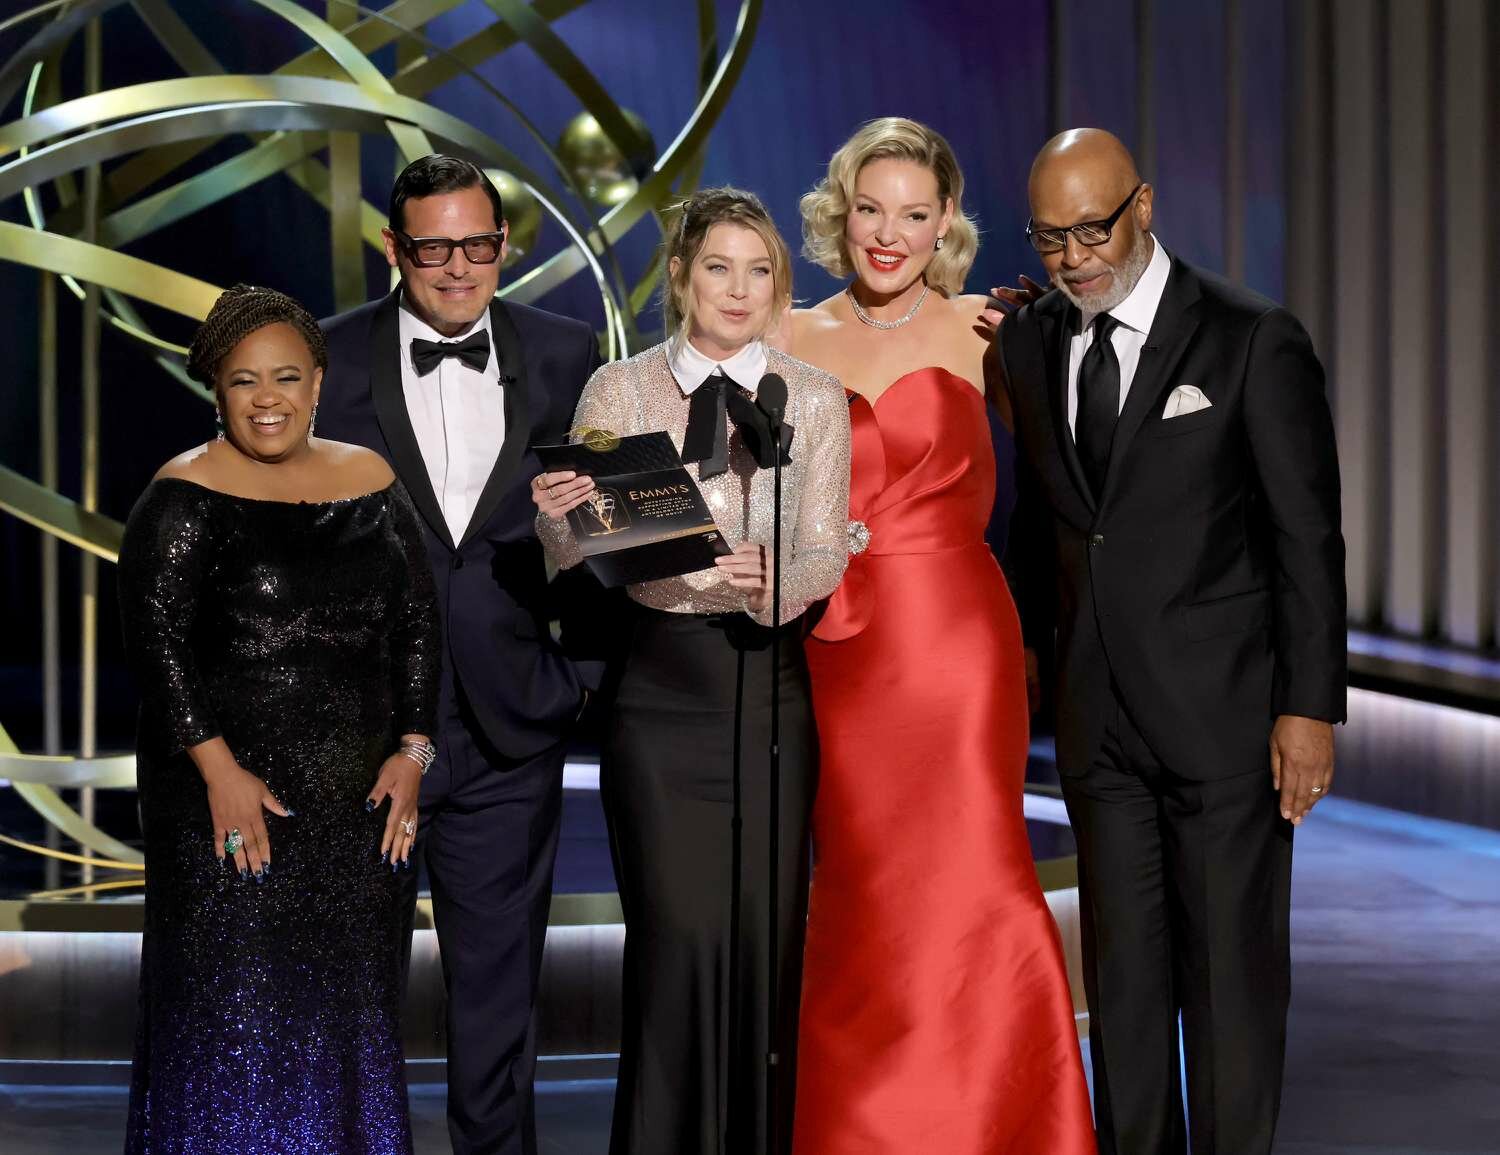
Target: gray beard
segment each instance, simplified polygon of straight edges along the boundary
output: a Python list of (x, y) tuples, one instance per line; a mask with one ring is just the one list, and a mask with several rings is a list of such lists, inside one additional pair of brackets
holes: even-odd
[(1121, 264), (1110, 268), (1113, 275), (1110, 288), (1107, 292), (1091, 295), (1077, 294), (1062, 277), (1061, 270), (1053, 278), (1053, 282), (1072, 303), (1085, 313), (1093, 315), (1109, 311), (1124, 301), (1132, 292), (1150, 261), (1152, 252), (1148, 233), (1138, 231), (1134, 243)]

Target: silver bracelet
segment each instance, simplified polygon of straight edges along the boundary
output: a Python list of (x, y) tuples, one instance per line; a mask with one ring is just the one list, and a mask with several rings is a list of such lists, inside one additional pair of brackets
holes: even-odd
[(400, 745), (398, 753), (407, 757), (419, 765), (421, 773), (424, 777), (438, 756), (438, 751), (434, 744), (425, 740), (405, 740)]

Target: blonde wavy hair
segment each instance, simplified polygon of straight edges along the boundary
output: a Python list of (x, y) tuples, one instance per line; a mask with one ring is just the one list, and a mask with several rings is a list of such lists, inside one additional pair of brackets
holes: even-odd
[(805, 257), (840, 279), (851, 276), (854, 268), (845, 245), (846, 220), (852, 206), (858, 174), (870, 162), (887, 158), (914, 162), (930, 170), (936, 178), (940, 199), (952, 202), (955, 210), (941, 249), (935, 252), (924, 273), (928, 284), (948, 296), (959, 293), (978, 252), (978, 233), (974, 223), (962, 210), (963, 176), (950, 145), (942, 135), (915, 120), (888, 116), (864, 123), (832, 156), (826, 176), (800, 200)]
[[(691, 322), (691, 269), (712, 228), (718, 224), (732, 224), (752, 230), (764, 241), (771, 261), (774, 295), (768, 330), (776, 326), (792, 298), (791, 252), (763, 203), (755, 194), (728, 186), (698, 190), (674, 208), (675, 213), (664, 239), (662, 256), (664, 269), (661, 299), (665, 332), (668, 339), (686, 339)], [(670, 267), (673, 257), (680, 261), (675, 274)]]

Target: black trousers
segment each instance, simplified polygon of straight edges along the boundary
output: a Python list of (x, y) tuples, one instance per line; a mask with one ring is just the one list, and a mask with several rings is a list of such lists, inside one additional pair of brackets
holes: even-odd
[[(641, 610), (639, 614), (603, 753), (601, 784), (626, 927), (622, 1047), (610, 1148), (613, 1155), (715, 1155), (765, 1151), (768, 1129), (775, 1128), (779, 1151), (789, 1151), (809, 863), (809, 821), (816, 779), (817, 749), (807, 673), (797, 630), (783, 628), (781, 642), (781, 781), (778, 862), (777, 1119), (768, 1121), (765, 1110), (769, 991), (769, 805), (770, 633), (743, 615), (712, 617)], [(739, 933), (735, 950), (733, 831), (736, 687), (743, 681), (744, 709), (740, 728), (742, 839)]]
[(536, 1062), (534, 1012), (548, 919), (561, 813), (564, 742), (520, 763), (502, 757), (489, 745), (458, 691), (445, 684), (436, 762), (422, 782), (417, 849), (425, 856), (446, 991), (448, 1122), (454, 1155), (534, 1155), (537, 1151), (533, 1086)]
[[(1096, 1119), (1101, 1155), (1174, 1155), (1184, 1151), (1190, 1130), (1193, 1155), (1263, 1155), (1270, 1152), (1279, 1108), (1290, 985), (1289, 922), (1292, 826), (1282, 819), (1268, 768), (1250, 775), (1203, 781), (1180, 778), (1161, 765), (1116, 698), (1111, 707), (1103, 747), (1081, 775), (1063, 774), (1064, 795), (1078, 842), (1084, 976), (1089, 1008)], [(1186, 1056), (1188, 1099), (1186, 1129), (1180, 1092), (1179, 1013)]]

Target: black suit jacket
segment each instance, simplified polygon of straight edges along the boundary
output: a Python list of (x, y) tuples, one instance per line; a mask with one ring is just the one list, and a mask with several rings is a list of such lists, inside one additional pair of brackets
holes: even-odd
[[(1198, 781), (1266, 769), (1270, 728), (1277, 714), (1294, 714), (1335, 722), (1344, 720), (1346, 689), (1346, 603), (1337, 452), (1321, 367), (1303, 327), (1276, 304), (1175, 259), (1116, 429), (1103, 492), (1095, 496), (1085, 478), (1066, 419), (1067, 342), (1079, 314), (1056, 289), (1004, 321), (992, 350), (1014, 410), (1020, 502), (1007, 558), (1030, 646), (1045, 647), (1055, 624), (1059, 769), (1064, 774), (1081, 774), (1098, 750), (1114, 686), (1137, 727), (1169, 770)], [(1165, 420), (1161, 416), (1171, 391), (1183, 383), (1199, 387), (1213, 407)]]
[(463, 538), (454, 542), (433, 489), (405, 405), (400, 371), (398, 292), (325, 321), (329, 360), (319, 397), (318, 432), (322, 436), (367, 446), (384, 456), (405, 486), (422, 518), (445, 630), (444, 660), (455, 685), (460, 687), (491, 744), (505, 757), (520, 761), (560, 741), (579, 711), (585, 685), (597, 679), (597, 669), (574, 662), (553, 638), (549, 626), (568, 594), (548, 584), (542, 548), (536, 536), (528, 482), (541, 468), (530, 446), (564, 441), (582, 388), (600, 362), (597, 342), (589, 325), (526, 306), (495, 301), (491, 306), (491, 331), (505, 395), (505, 435), (497, 459)]

